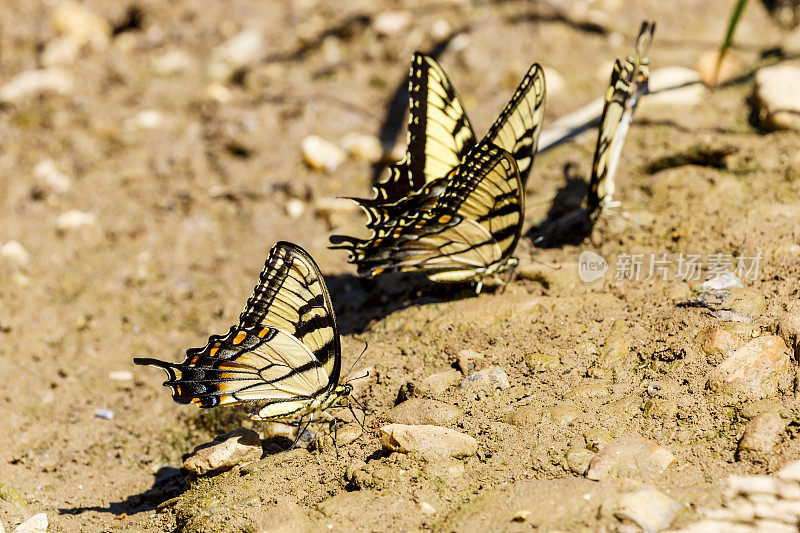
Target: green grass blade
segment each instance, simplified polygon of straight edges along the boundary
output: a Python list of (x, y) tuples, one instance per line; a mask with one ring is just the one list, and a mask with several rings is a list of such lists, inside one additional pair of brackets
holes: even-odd
[(722, 61), (732, 44), (735, 31), (748, 0), (737, 0), (736, 4), (731, 14), (726, 34), (724, 39), (720, 47), (714, 73), (714, 80), (716, 80), (718, 75), (720, 66)]

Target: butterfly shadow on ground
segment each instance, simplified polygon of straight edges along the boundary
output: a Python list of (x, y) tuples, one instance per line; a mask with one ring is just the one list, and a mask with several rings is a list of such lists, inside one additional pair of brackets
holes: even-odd
[(365, 278), (350, 274), (341, 274), (325, 277), (326, 284), (331, 294), (339, 328), (340, 334), (345, 335), (363, 332), (373, 323), (396, 311), (415, 305), (443, 302), (476, 296), (474, 288), (470, 283), (447, 284), (433, 283), (422, 273), (388, 273), (374, 278)]
[(564, 185), (558, 190), (550, 206), (545, 220), (527, 231), (525, 235), (537, 248), (558, 248), (566, 244), (577, 245), (584, 241), (591, 233), (592, 228), (583, 205), (588, 189), (586, 182), (577, 172), (577, 166), (573, 163), (566, 163), (563, 170), (565, 181)]
[(85, 506), (69, 508), (59, 508), (59, 515), (79, 515), (85, 512), (95, 512), (119, 515), (123, 513), (132, 514), (154, 510), (162, 503), (183, 493), (188, 487), (187, 478), (188, 474), (185, 470), (168, 466), (162, 466), (154, 475), (154, 480), (151, 488), (141, 493), (129, 496), (120, 502), (111, 502), (108, 507), (94, 506)]

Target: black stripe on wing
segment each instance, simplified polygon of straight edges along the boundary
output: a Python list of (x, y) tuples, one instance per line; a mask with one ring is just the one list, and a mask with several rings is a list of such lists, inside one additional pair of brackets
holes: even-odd
[[(459, 249), (459, 254), (493, 243), (501, 245), (503, 259), (511, 254), (521, 232), (523, 202), (521, 182), (513, 157), (504, 150), (488, 142), (482, 142), (467, 155), (464, 162), (444, 177), (434, 181), (395, 205), (399, 213), (372, 227), (373, 235), (368, 239), (340, 236), (331, 237), (331, 242), (341, 249), (346, 249), (351, 253), (350, 262), (357, 264), (360, 275), (372, 275), (387, 271), (424, 268), (437, 262), (437, 249), (433, 249), (430, 237), (442, 234), (455, 227), (466, 218), (485, 226), (490, 237), (485, 241), (465, 243), (464, 247)], [(506, 226), (500, 222), (513, 213), (517, 217), (514, 224)], [(437, 242), (438, 248), (449, 247), (453, 241)], [(425, 257), (417, 263), (413, 262), (415, 257)]]
[(248, 300), (240, 316), (240, 328), (259, 326), (276, 327), (291, 334), (303, 343), (324, 366), (334, 384), (338, 382), (341, 366), (341, 350), (338, 329), (329, 293), (316, 263), (304, 249), (292, 243), (279, 242), (272, 249), (252, 295)]
[(533, 64), (520, 83), (512, 97), (486, 135), (484, 139), (495, 144), (509, 152), (514, 158), (517, 163), (522, 184), (525, 184), (531, 171), (538, 144), (539, 136), (541, 132), (545, 107), (545, 99), (546, 93), (544, 72), (540, 65)]
[(391, 204), (422, 188), (425, 184), (441, 177), (461, 162), (467, 153), (476, 143), (475, 135), (460, 98), (440, 65), (429, 56), (416, 51), (413, 55), (408, 77), (409, 115), (407, 139), (407, 154), (403, 160), (389, 167), (389, 177), (375, 185), (375, 198), (357, 201), (368, 211), (382, 204)]
[[(283, 358), (252, 357), (252, 353), (271, 341), (280, 333), (276, 328), (257, 328), (245, 330), (231, 328), (228, 334), (210, 337), (208, 344), (202, 348), (188, 350), (186, 360), (182, 363), (171, 363), (150, 358), (134, 358), (134, 364), (157, 366), (166, 371), (169, 377), (163, 384), (171, 389), (174, 401), (181, 404), (194, 403), (204, 408), (263, 399), (267, 402), (311, 399), (329, 389), (331, 384), (287, 398), (269, 398), (269, 391), (280, 389), (281, 385), (296, 378), (301, 374), (323, 368), (320, 362), (310, 359), (297, 366), (288, 365)], [(266, 399), (247, 395), (255, 389), (261, 391), (256, 396), (265, 395)], [(285, 354), (289, 360), (297, 355)]]

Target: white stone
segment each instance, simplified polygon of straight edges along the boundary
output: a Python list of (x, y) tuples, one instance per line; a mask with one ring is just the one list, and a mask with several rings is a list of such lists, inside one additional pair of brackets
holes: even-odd
[(13, 533), (46, 533), (48, 526), (48, 521), (46, 513), (39, 513), (34, 515), (18, 526), (13, 531)]
[(111, 34), (111, 26), (106, 19), (90, 10), (82, 4), (71, 0), (60, 2), (54, 9), (51, 20), (53, 27), (59, 34), (68, 35), (75, 39), (80, 45), (89, 44), (94, 48), (99, 50), (103, 49), (108, 45)]
[(72, 78), (67, 72), (55, 67), (31, 70), (22, 72), (0, 87), (0, 102), (7, 103), (15, 103), (30, 95), (45, 93), (68, 94), (72, 88)]
[(70, 65), (76, 61), (80, 52), (81, 44), (76, 38), (70, 35), (63, 35), (54, 38), (47, 43), (41, 55), (41, 62), (43, 66), (48, 67), (64, 65)]
[(119, 371), (111, 371), (108, 376), (112, 381), (116, 381), (123, 382), (130, 381), (134, 378), (132, 372), (125, 370)]
[(374, 163), (380, 161), (383, 156), (383, 147), (379, 139), (373, 135), (360, 133), (348, 133), (342, 139), (341, 144), (344, 149), (354, 158)]
[(796, 461), (787, 465), (780, 470), (776, 474), (778, 478), (784, 481), (792, 481), (800, 483), (800, 461)]
[(256, 60), (263, 50), (264, 35), (255, 30), (245, 30), (213, 49), (207, 71), (210, 78), (219, 81), (224, 81), (237, 70)]
[(448, 428), (431, 425), (416, 425), (390, 424), (379, 428), (380, 440), (383, 447), (393, 452), (408, 453), (418, 453), (427, 457), (439, 457), (443, 456), (464, 457), (475, 455), (477, 451), (477, 442), (473, 437)]
[(206, 97), (213, 101), (223, 104), (230, 102), (233, 96), (231, 90), (220, 83), (212, 83), (207, 86), (205, 91)]
[(305, 212), (306, 206), (305, 202), (299, 199), (295, 198), (289, 198), (285, 204), (285, 208), (286, 212), (290, 219), (297, 219)]
[(591, 461), (586, 477), (592, 480), (601, 480), (614, 477), (626, 477), (648, 479), (662, 474), (672, 463), (675, 459), (674, 455), (667, 449), (650, 440), (639, 435), (631, 434), (616, 439), (599, 451)]
[(76, 210), (71, 210), (60, 215), (56, 222), (56, 229), (63, 232), (79, 229), (85, 227), (92, 226), (97, 223), (97, 219), (96, 215)]
[(631, 520), (637, 524), (647, 533), (655, 533), (668, 527), (681, 507), (681, 504), (663, 493), (653, 488), (645, 488), (625, 495), (620, 498), (617, 511), (615, 513), (619, 518)]
[(48, 191), (55, 193), (65, 193), (71, 186), (71, 180), (67, 175), (59, 171), (54, 162), (50, 159), (46, 159), (41, 161), (34, 167), (33, 172), (34, 176), (43, 184)]
[(190, 457), (185, 460), (183, 466), (188, 470), (202, 475), (207, 473), (231, 468), (231, 467), (260, 459), (263, 451), (258, 434), (254, 430), (239, 428), (216, 438), (214, 442), (199, 446), (195, 450)]
[(164, 119), (162, 115), (158, 110), (152, 109), (147, 109), (141, 111), (134, 116), (125, 121), (125, 127), (134, 130), (146, 130), (155, 129), (162, 125)]
[(22, 267), (27, 266), (30, 262), (30, 256), (29, 254), (22, 244), (15, 240), (10, 240), (0, 247), (0, 257), (18, 267)]
[(737, 276), (732, 272), (723, 272), (704, 282), (698, 285), (697, 290), (702, 291), (727, 289), (728, 288), (740, 288), (744, 286)]
[(437, 512), (435, 508), (430, 504), (427, 502), (423, 501), (418, 504), (418, 505), (420, 509), (424, 514), (429, 515), (435, 515)]
[(170, 75), (182, 72), (191, 67), (192, 63), (192, 56), (183, 50), (170, 50), (165, 53), (153, 61), (153, 67), (156, 73), (162, 75)]
[(674, 66), (667, 66), (652, 71), (648, 81), (649, 93), (642, 100), (642, 105), (667, 105), (690, 106), (701, 103), (708, 90), (701, 82), (700, 75), (696, 70), (684, 67)]
[(372, 26), (376, 33), (383, 36), (391, 36), (396, 35), (406, 30), (413, 20), (413, 16), (411, 12), (407, 11), (384, 11), (376, 16), (373, 21)]
[(777, 65), (760, 69), (756, 74), (756, 83), (755, 92), (760, 122), (767, 128), (800, 130), (800, 68), (788, 65)]
[(315, 169), (322, 170), (329, 173), (335, 171), (345, 158), (345, 152), (340, 148), (334, 144), (316, 135), (312, 135), (303, 139), (301, 146), (302, 155), (308, 166)]

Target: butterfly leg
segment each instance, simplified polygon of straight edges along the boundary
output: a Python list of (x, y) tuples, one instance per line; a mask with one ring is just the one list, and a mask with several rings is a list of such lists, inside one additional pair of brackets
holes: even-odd
[[(314, 418), (313, 413), (307, 422), (303, 427), (302, 423), (304, 419), (302, 417), (298, 423), (298, 431), (296, 435), (295, 439), (292, 445), (289, 449), (292, 450), (296, 448), (298, 443), (300, 439), (312, 422), (313, 422)], [(302, 429), (301, 428), (302, 425)]]

